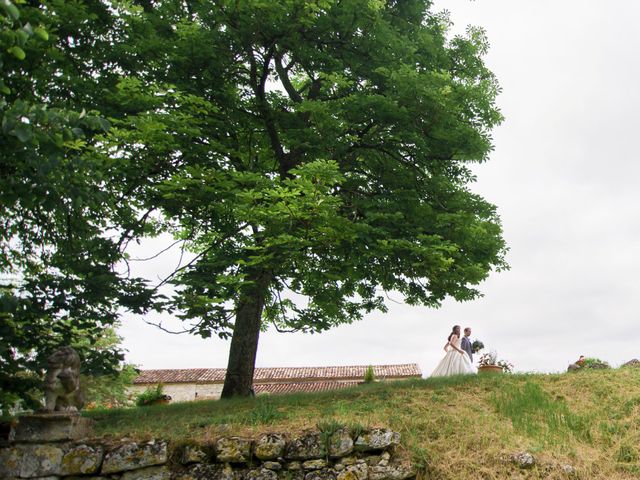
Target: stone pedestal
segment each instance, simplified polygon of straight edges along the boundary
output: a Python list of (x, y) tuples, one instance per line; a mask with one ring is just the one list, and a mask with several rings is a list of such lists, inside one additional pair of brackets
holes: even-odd
[(8, 422), (0, 422), (0, 447), (4, 447), (7, 446), (13, 442), (15, 437), (15, 427), (14, 422), (6, 421)]
[(93, 420), (81, 416), (77, 413), (57, 412), (52, 413), (41, 413), (29, 415), (25, 415), (18, 418), (18, 424), (16, 428), (14, 441), (22, 443), (51, 442), (77, 440), (84, 438), (89, 437), (93, 434)]

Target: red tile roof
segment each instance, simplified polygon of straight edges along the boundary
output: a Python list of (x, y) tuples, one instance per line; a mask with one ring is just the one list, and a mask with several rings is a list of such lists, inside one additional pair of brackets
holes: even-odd
[(181, 383), (215, 383), (224, 381), (226, 369), (218, 368), (212, 369), (168, 369), (146, 370), (141, 370), (139, 376), (134, 379), (134, 384)]
[[(254, 374), (254, 383), (259, 384), (263, 383), (286, 382), (290, 383), (295, 380), (355, 380), (359, 381), (363, 378), (368, 366), (360, 366), (307, 367), (256, 368)], [(176, 369), (142, 370), (139, 376), (134, 380), (134, 384), (179, 383), (222, 383), (227, 369), (217, 368), (209, 368), (207, 369)], [(398, 378), (421, 377), (421, 371), (417, 364), (400, 364), (396, 365), (373, 365), (375, 377), (379, 379), (390, 378)]]
[(308, 382), (298, 382), (266, 383), (258, 383), (254, 385), (255, 394), (283, 394), (299, 392), (317, 392), (321, 391), (334, 390), (351, 387), (358, 385), (358, 381), (312, 381)]

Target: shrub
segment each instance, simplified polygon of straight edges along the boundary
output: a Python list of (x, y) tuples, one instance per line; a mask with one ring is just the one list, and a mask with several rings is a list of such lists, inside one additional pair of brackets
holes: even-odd
[(364, 376), (364, 382), (367, 383), (371, 383), (375, 381), (375, 377), (374, 370), (372, 366), (368, 366)]
[(605, 361), (595, 358), (589, 357), (584, 359), (584, 361), (582, 365), (583, 368), (596, 369), (609, 369), (610, 365)]
[(163, 384), (159, 384), (154, 388), (152, 387), (147, 389), (136, 397), (135, 404), (138, 406), (146, 406), (150, 405), (159, 400), (163, 400), (168, 397), (163, 393)]

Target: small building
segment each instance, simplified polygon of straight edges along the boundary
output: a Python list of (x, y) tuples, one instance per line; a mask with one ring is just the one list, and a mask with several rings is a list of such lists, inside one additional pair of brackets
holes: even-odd
[[(302, 367), (256, 368), (254, 374), (254, 391), (258, 394), (281, 394), (299, 392), (313, 392), (338, 389), (354, 386), (363, 381), (368, 366), (334, 366), (332, 367)], [(151, 387), (162, 384), (164, 393), (172, 397), (173, 402), (220, 398), (226, 372), (224, 368), (205, 368), (201, 369), (175, 369), (141, 370), (130, 389), (131, 393), (138, 394)], [(376, 380), (389, 381), (416, 378), (421, 378), (422, 374), (417, 364), (399, 364), (395, 365), (372, 365)]]

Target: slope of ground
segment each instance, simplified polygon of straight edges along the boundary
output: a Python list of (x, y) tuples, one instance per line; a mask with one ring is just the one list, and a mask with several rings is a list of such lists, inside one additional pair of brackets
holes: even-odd
[[(88, 412), (97, 422), (97, 433), (101, 435), (165, 438), (180, 441), (210, 441), (221, 435), (241, 434), (254, 435), (262, 431), (293, 432), (311, 428), (331, 428), (346, 426), (356, 430), (365, 427), (386, 426), (402, 433), (402, 453), (420, 467), (420, 478), (451, 479), (554, 478), (619, 479), (640, 478), (640, 368), (624, 368), (615, 370), (583, 371), (571, 374), (541, 375), (484, 375), (370, 384), (332, 392), (262, 397), (224, 401), (204, 401), (151, 407)], [(522, 471), (509, 460), (510, 455), (526, 451), (536, 457), (536, 466)]]

